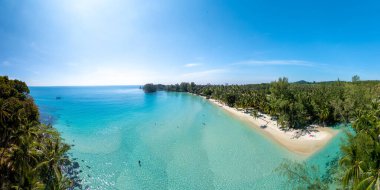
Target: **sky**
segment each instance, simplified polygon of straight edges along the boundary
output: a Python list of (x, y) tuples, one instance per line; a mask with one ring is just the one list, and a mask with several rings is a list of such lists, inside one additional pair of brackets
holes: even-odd
[(219, 84), (240, 84), (269, 82), (285, 75), (291, 81), (305, 80), (309, 81), (350, 80), (353, 75), (359, 75), (362, 80), (380, 80), (380, 0), (334, 0), (252, 0), (248, 1), (230, 0), (159, 0), (36, 0), (32, 1), (12, 0), (0, 0), (0, 75), (6, 75), (13, 79), (22, 80), (33, 86), (112, 85), (132, 85), (150, 83), (174, 84), (184, 81), (204, 84), (208, 83)]

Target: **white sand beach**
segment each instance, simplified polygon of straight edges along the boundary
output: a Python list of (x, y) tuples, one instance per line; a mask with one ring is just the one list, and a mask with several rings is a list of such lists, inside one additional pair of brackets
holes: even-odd
[(325, 146), (333, 137), (339, 133), (339, 130), (335, 130), (327, 127), (313, 126), (309, 126), (307, 131), (295, 130), (285, 131), (280, 128), (276, 121), (271, 120), (270, 116), (263, 114), (258, 118), (252, 117), (249, 113), (245, 113), (235, 108), (232, 108), (217, 101), (213, 99), (208, 100), (213, 103), (222, 108), (232, 115), (250, 124), (250, 126), (276, 142), (286, 148), (290, 151), (305, 156), (309, 156), (316, 152)]

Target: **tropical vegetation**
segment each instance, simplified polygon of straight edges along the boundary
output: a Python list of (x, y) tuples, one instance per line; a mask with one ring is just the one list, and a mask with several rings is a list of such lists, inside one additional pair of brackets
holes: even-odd
[(29, 89), (24, 82), (17, 80), (11, 80), (5, 76), (1, 76), (0, 79), (0, 170), (0, 189), (67, 189), (73, 185), (72, 181), (63, 173), (64, 166), (70, 164), (70, 159), (66, 154), (70, 146), (62, 142), (60, 135), (52, 126), (46, 125), (39, 122), (39, 111), (33, 100), (29, 94)]
[(147, 84), (143, 86), (143, 89), (145, 93), (152, 93), (157, 91), (157, 86), (152, 84)]

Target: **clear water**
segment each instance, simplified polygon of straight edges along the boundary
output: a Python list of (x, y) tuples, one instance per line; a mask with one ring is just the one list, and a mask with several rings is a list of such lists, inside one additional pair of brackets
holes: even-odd
[[(54, 121), (54, 125), (62, 134), (66, 142), (75, 145), (71, 150), (73, 157), (77, 158), (82, 170), (83, 185), (88, 186), (92, 189), (249, 189), (284, 189), (284, 180), (273, 171), (284, 158), (301, 160), (303, 158), (289, 152), (248, 126), (244, 123), (230, 116), (224, 111), (200, 97), (183, 93), (174, 93), (160, 92), (153, 94), (145, 94), (136, 86), (113, 86), (111, 87), (31, 87), (31, 93), (40, 109), (43, 119)], [(316, 163), (322, 166), (337, 152), (339, 139), (337, 137), (329, 146), (309, 159), (309, 163)]]

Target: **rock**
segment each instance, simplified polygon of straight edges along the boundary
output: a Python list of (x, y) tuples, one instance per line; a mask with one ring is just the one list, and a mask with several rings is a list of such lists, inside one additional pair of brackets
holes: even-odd
[(73, 167), (74, 169), (79, 168), (79, 163), (77, 162), (73, 162)]

